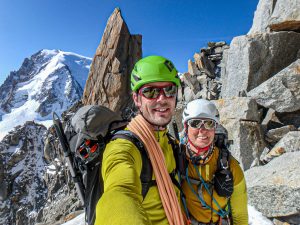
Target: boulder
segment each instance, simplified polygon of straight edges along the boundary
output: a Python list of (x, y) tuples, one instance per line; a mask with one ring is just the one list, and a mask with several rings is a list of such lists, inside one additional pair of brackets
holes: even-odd
[(248, 97), (234, 97), (230, 98), (221, 99), (214, 101), (214, 102), (219, 111), (221, 123), (225, 120), (230, 119), (243, 120), (259, 122), (260, 120), (258, 111), (257, 104), (254, 100)]
[(248, 91), (248, 96), (252, 97), (258, 104), (263, 106), (266, 108), (271, 108), (278, 112), (292, 112), (300, 110), (300, 58), (293, 63), (260, 85), (249, 92)]
[(206, 51), (202, 51), (199, 55), (199, 53), (195, 53), (194, 55), (194, 59), (197, 66), (201, 72), (212, 78), (215, 78), (214, 67), (215, 67), (214, 63), (210, 60), (205, 52)]
[(194, 61), (193, 63), (191, 60), (188, 60), (188, 73), (190, 73), (192, 75), (199, 75), (201, 74), (199, 69), (197, 67)]
[(281, 123), (285, 124), (286, 125), (293, 125), (299, 129), (300, 127), (300, 110), (298, 110), (294, 112), (285, 112), (283, 113), (275, 112), (276, 117), (281, 121)]
[(274, 148), (273, 148), (267, 152), (267, 150), (269, 149), (265, 148), (261, 156), (260, 157), (260, 162), (265, 165), (266, 164), (268, 163), (273, 159), (277, 157), (278, 157), (286, 152), (284, 147), (276, 147)]
[(185, 84), (185, 86), (188, 86), (195, 95), (201, 90), (201, 87), (197, 79), (197, 76), (193, 75), (192, 75), (189, 73), (184, 73), (183, 76), (183, 80)]
[(292, 32), (278, 32), (276, 33), (266, 33), (235, 37), (232, 41), (226, 57), (227, 59), (225, 71), (225, 75), (222, 79), (222, 86), (221, 95), (223, 98), (228, 97), (237, 96), (244, 91), (248, 92), (270, 78), (289, 65), (297, 59), (297, 54), (300, 48), (300, 33)]
[(227, 119), (222, 121), (222, 125), (226, 128), (228, 132), (228, 136), (229, 140), (233, 140), (233, 144), (229, 147), (232, 154), (240, 163), (241, 167), (245, 170), (249, 169), (254, 161), (258, 162), (260, 156), (266, 145), (265, 144), (262, 133), (260, 124), (256, 122), (246, 121), (240, 121), (236, 119)]
[(280, 121), (276, 115), (276, 114), (275, 110), (270, 108), (267, 112), (261, 124), (264, 129), (269, 130), (277, 128), (284, 126), (284, 124)]
[(114, 111), (122, 112), (127, 107), (131, 107), (133, 103), (130, 93), (130, 76), (134, 63), (141, 58), (142, 53), (141, 44), (142, 39), (140, 35), (131, 35), (126, 24), (121, 15), (120, 9), (116, 8), (108, 20), (105, 30), (100, 43), (97, 49), (91, 65), (82, 100), (84, 105), (91, 104), (103, 105)]
[(266, 134), (266, 138), (270, 143), (274, 143), (278, 142), (281, 138), (291, 131), (295, 131), (296, 129), (296, 127), (292, 125), (288, 125), (278, 128), (269, 130)]
[(284, 31), (282, 30), (288, 31), (286, 30), (293, 31), (300, 31), (300, 1), (298, 0), (277, 0), (275, 5), (274, 10), (269, 21), (269, 26), (271, 30), (276, 31)]
[(184, 93), (184, 98), (185, 102), (189, 102), (195, 99), (195, 95), (194, 94), (189, 86), (185, 86), (184, 88), (183, 95)]
[(254, 167), (245, 172), (248, 192), (248, 198), (249, 204), (253, 206), (268, 217), (277, 217), (296, 216), (299, 218), (300, 214), (299, 210), (300, 200), (300, 181), (299, 177), (300, 171), (299, 163), (300, 157), (300, 152), (292, 152), (286, 153), (276, 158), (264, 166)]
[(274, 147), (274, 148), (283, 147), (287, 153), (288, 152), (300, 151), (300, 131), (291, 131), (284, 135), (280, 140)]
[[(174, 119), (177, 125), (179, 133), (180, 132), (183, 130), (182, 119), (182, 115), (185, 105), (181, 104), (178, 104), (175, 110), (175, 112), (173, 116), (173, 121)], [(168, 126), (169, 130), (174, 133), (171, 122)]]
[(204, 74), (203, 75), (197, 76), (197, 80), (201, 86), (203, 86), (207, 85), (208, 81), (208, 76)]

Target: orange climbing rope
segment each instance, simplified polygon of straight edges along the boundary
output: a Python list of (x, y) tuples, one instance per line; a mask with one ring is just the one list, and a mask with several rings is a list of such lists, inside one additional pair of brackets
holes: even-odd
[(184, 225), (185, 218), (183, 214), (177, 197), (175, 192), (174, 187), (169, 174), (166, 167), (163, 152), (159, 144), (155, 138), (153, 129), (151, 125), (140, 115), (138, 115), (129, 123), (128, 128), (133, 132), (141, 139), (144, 144), (149, 156), (152, 165), (158, 188), (159, 192), (166, 215), (170, 225)]

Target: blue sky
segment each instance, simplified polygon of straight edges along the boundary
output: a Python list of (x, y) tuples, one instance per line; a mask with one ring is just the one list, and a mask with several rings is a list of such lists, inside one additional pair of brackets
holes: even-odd
[(25, 57), (29, 57), (41, 49), (59, 49), (76, 53), (93, 58), (96, 49), (99, 44), (106, 25), (107, 20), (115, 7), (120, 7), (122, 15), (128, 26), (131, 34), (142, 34), (143, 56), (154, 54), (162, 55), (171, 59), (180, 72), (187, 72), (187, 59), (193, 59), (194, 52), (199, 52), (200, 48), (205, 47), (209, 41), (219, 41), (224, 40), (229, 44), (233, 37), (246, 34), (251, 27), (258, 0), (233, 0), (229, 1), (219, 0), (159, 0), (122, 0), (118, 1), (108, 0), (21, 0), (0, 0), (0, 85), (11, 71), (19, 69)]

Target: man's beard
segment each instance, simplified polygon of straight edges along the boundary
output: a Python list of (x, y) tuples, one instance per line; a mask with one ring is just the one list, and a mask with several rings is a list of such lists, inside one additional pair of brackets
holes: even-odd
[[(161, 127), (166, 128), (167, 125), (171, 122), (172, 118), (172, 112), (169, 112), (170, 114), (169, 118), (164, 117), (160, 117), (156, 118), (154, 115), (154, 113), (150, 113), (144, 114), (140, 111), (140, 112), (147, 121), (149, 123), (154, 126), (159, 128)], [(152, 106), (150, 110), (157, 108), (166, 108), (171, 109), (171, 107), (167, 104), (160, 104), (158, 105)], [(166, 120), (168, 121), (163, 121)]]

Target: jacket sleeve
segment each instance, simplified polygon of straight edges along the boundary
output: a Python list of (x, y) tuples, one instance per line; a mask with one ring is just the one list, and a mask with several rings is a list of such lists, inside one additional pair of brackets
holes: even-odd
[(247, 193), (246, 184), (243, 172), (238, 163), (234, 158), (233, 160), (231, 160), (232, 164), (231, 165), (231, 169), (233, 174), (234, 180), (234, 190), (232, 195), (230, 199), (231, 210), (233, 221), (233, 225), (248, 225), (248, 219), (247, 198)]
[(96, 210), (96, 218), (95, 225), (120, 225), (118, 224), (146, 225), (151, 224), (145, 211), (142, 206), (142, 201), (140, 176), (142, 165), (142, 159), (139, 150), (129, 141), (121, 139), (118, 139), (109, 143), (106, 148), (103, 156), (102, 167), (102, 175), (104, 183), (104, 192), (97, 205)]

